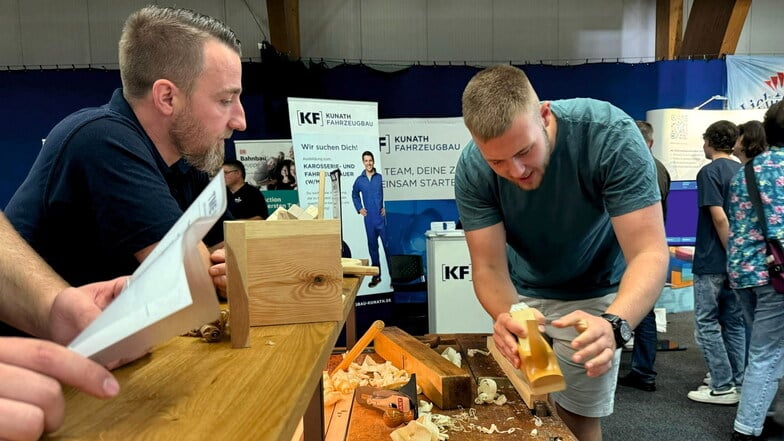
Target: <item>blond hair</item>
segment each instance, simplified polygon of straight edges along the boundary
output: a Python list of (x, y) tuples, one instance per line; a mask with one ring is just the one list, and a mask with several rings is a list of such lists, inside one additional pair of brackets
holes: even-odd
[(149, 92), (154, 82), (160, 79), (168, 79), (187, 94), (191, 92), (195, 82), (203, 70), (203, 46), (208, 39), (213, 38), (223, 43), (241, 55), (241, 46), (233, 31), (221, 22), (211, 17), (189, 10), (151, 5), (134, 12), (125, 22), (119, 44), (119, 63), (124, 96), (129, 101), (143, 97)]
[(464, 122), (473, 136), (482, 142), (498, 137), (508, 130), (515, 118), (523, 112), (531, 112), (535, 114), (539, 107), (539, 100), (529, 80), (523, 71), (510, 65), (496, 65), (482, 70), (469, 81), (462, 95), (462, 107)]

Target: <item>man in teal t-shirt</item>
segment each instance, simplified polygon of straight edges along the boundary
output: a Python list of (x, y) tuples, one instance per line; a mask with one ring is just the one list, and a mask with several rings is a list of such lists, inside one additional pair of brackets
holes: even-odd
[(463, 151), (457, 165), (455, 188), (456, 199), (471, 257), (474, 289), (480, 302), (494, 320), (494, 340), (499, 350), (516, 366), (520, 365), (515, 336), (526, 337), (524, 327), (512, 320), (509, 311), (513, 305), (533, 307), (549, 335), (568, 389), (553, 394), (559, 415), (581, 441), (601, 439), (600, 417), (611, 415), (621, 347), (631, 336), (631, 330), (654, 305), (665, 280), (668, 257), (653, 159), (633, 119), (611, 104), (586, 98), (541, 103), (523, 71), (503, 64), (483, 70), (470, 81), (463, 94), (463, 117), (473, 139)]

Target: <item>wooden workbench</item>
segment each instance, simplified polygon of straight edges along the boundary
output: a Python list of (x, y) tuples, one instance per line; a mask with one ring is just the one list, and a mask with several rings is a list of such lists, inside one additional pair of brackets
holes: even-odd
[[(515, 440), (526, 439), (546, 441), (560, 440), (565, 441), (577, 441), (574, 436), (556, 414), (540, 417), (541, 425), (536, 426), (533, 411), (529, 410), (491, 355), (476, 354), (473, 358), (467, 356), (468, 349), (477, 349), (486, 350), (486, 334), (452, 334), (441, 336), (443, 344), (433, 349), (440, 353), (449, 346), (455, 349), (462, 354), (464, 370), (472, 375), (472, 400), (476, 397), (477, 380), (484, 377), (495, 378), (499, 387), (499, 392), (505, 395), (509, 401), (505, 405), (486, 404), (477, 404), (471, 405), (476, 411), (476, 419), (467, 421), (464, 425), (472, 424), (489, 428), (494, 423), (499, 430), (517, 429), (512, 433), (507, 434), (501, 433), (487, 434), (476, 431), (461, 432), (449, 430), (449, 441), (500, 440)], [(345, 441), (376, 441), (390, 439), (389, 435), (394, 429), (388, 427), (383, 423), (381, 411), (364, 407), (355, 402), (352, 406)], [(432, 413), (454, 416), (464, 413), (464, 410), (441, 410), (434, 406)], [(336, 365), (341, 357), (333, 356), (330, 360), (330, 365)], [(377, 360), (382, 360), (375, 354), (366, 354)], [(326, 412), (328, 418), (331, 409), (327, 408)], [(419, 399), (428, 399), (420, 395)]]
[[(102, 401), (70, 388), (65, 388), (66, 416), (63, 428), (42, 439), (51, 440), (290, 440), (314, 395), (314, 390), (318, 390), (318, 405), (321, 399), (320, 386), (322, 372), (343, 325), (343, 321), (255, 327), (250, 330), (251, 348), (232, 349), (228, 337), (218, 343), (208, 343), (194, 337), (176, 337), (155, 349), (147, 356), (113, 372), (121, 386), (121, 393), (112, 400)], [(351, 312), (362, 277), (345, 277), (343, 286), (344, 302), (344, 319)]]

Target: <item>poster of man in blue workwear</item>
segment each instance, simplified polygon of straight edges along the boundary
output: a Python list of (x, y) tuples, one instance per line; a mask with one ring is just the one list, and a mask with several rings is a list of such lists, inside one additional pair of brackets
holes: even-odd
[[(352, 189), (352, 199), (357, 213), (364, 217), (369, 254), (371, 259), (371, 265), (380, 268), (379, 237), (384, 250), (384, 255), (388, 256), (387, 249), (386, 222), (383, 193), (382, 177), (380, 173), (376, 172), (373, 152), (365, 151), (362, 156), (364, 171), (357, 176)], [(380, 272), (379, 276), (374, 276), (367, 286), (373, 288), (381, 282)], [(388, 257), (387, 258), (387, 268), (389, 268)]]

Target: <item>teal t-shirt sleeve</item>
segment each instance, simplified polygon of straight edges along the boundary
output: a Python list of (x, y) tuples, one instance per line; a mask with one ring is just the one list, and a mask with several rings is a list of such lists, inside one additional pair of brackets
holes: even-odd
[(459, 216), (464, 230), (468, 231), (480, 229), (494, 225), (502, 221), (498, 198), (497, 177), (487, 164), (473, 141), (470, 141), (463, 150), (456, 166), (455, 185), (455, 198)]
[(601, 180), (603, 184), (602, 190), (607, 211), (611, 217), (623, 215), (654, 204), (661, 200), (661, 195), (658, 189), (656, 170), (652, 155), (632, 119), (622, 119), (605, 132), (603, 143), (605, 148), (601, 149), (598, 159)]

